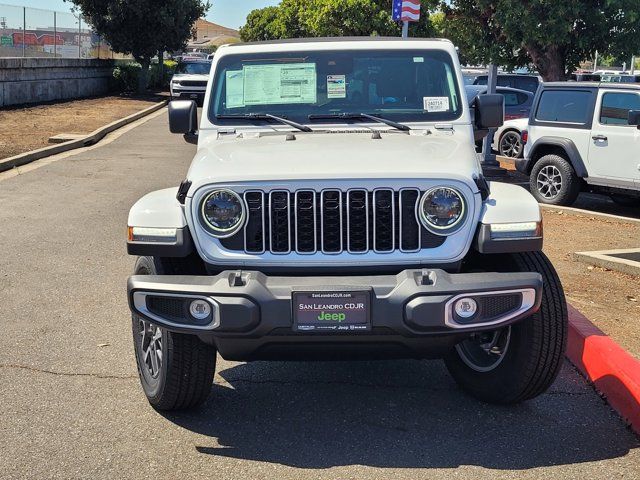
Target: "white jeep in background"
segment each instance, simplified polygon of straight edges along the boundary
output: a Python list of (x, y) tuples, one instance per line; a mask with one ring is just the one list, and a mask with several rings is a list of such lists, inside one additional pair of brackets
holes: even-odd
[(570, 205), (575, 201), (581, 190), (607, 194), (617, 203), (628, 206), (640, 206), (640, 85), (587, 82), (554, 82), (542, 84), (534, 102), (528, 128), (528, 137), (524, 152), (524, 158), (516, 160), (516, 167), (520, 172), (530, 175), (530, 189), (537, 200), (543, 203), (559, 205)]
[(471, 394), (488, 402), (515, 403), (537, 396), (549, 387), (561, 367), (567, 336), (567, 312), (561, 283), (542, 249), (542, 219), (537, 201), (522, 187), (485, 181), (474, 148), (474, 131), (500, 127), (505, 112), (502, 95), (480, 95), (474, 103), (474, 121), (464, 95), (462, 74), (454, 46), (447, 40), (362, 38), (293, 40), (221, 46), (214, 58), (199, 126), (193, 101), (173, 101), (169, 107), (170, 129), (199, 147), (181, 186), (149, 193), (132, 206), (128, 220), (128, 253), (139, 257), (127, 289), (140, 382), (149, 401), (156, 409), (188, 408), (202, 403), (210, 392), (218, 352), (224, 359), (242, 361), (265, 359), (443, 358), (456, 381)]

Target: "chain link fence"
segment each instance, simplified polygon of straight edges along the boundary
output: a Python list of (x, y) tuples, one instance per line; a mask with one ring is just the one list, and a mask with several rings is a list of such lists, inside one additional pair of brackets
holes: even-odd
[(84, 20), (82, 16), (72, 13), (9, 5), (0, 3), (0, 58), (5, 57), (73, 58), (96, 59), (128, 58), (130, 57), (113, 52), (110, 47)]

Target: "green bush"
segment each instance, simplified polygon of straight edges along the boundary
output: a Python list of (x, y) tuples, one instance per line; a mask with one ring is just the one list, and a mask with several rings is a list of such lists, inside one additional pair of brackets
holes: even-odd
[[(119, 92), (133, 92), (137, 91), (138, 85), (138, 81), (141, 70), (141, 64), (134, 62), (131, 62), (118, 65), (114, 68), (111, 85), (111, 90)], [(170, 80), (178, 63), (172, 60), (166, 60), (164, 63), (164, 73), (163, 78), (160, 78), (160, 69), (158, 63), (154, 63), (150, 66), (150, 70), (148, 76), (148, 88), (157, 89), (163, 89), (168, 88)]]
[(113, 71), (112, 82), (112, 90), (120, 92), (136, 92), (138, 85), (138, 80), (141, 70), (141, 65), (134, 62), (132, 62), (116, 66)]

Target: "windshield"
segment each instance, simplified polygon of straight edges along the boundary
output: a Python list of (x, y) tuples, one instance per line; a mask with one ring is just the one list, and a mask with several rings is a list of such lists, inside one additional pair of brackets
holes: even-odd
[(211, 63), (207, 62), (194, 62), (192, 63), (179, 63), (176, 68), (176, 73), (181, 74), (199, 74), (206, 75), (210, 73)]
[[(365, 113), (397, 121), (449, 121), (458, 118), (463, 112), (452, 58), (443, 50), (396, 50), (313, 51), (260, 54), (233, 54), (222, 57), (217, 65), (209, 113), (211, 122), (219, 124), (237, 124), (243, 120), (219, 118), (224, 115), (241, 115), (255, 113), (276, 115), (302, 123), (310, 123), (309, 115), (337, 115), (347, 113)], [(315, 121), (336, 122), (335, 118)]]

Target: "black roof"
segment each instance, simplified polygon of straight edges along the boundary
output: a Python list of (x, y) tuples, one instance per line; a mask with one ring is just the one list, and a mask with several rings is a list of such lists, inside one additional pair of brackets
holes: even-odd
[(541, 85), (546, 89), (550, 87), (557, 88), (590, 88), (595, 89), (599, 88), (624, 89), (640, 90), (640, 84), (626, 83), (601, 82), (593, 81), (565, 81), (563, 82), (546, 82)]
[(238, 46), (249, 45), (281, 44), (302, 43), (327, 42), (327, 43), (350, 42), (376, 41), (389, 42), (398, 42), (435, 41), (451, 43), (450, 40), (441, 38), (425, 38), (413, 37), (404, 39), (400, 37), (366, 36), (353, 36), (349, 37), (316, 37), (298, 38), (282, 39), (261, 41), (243, 42), (224, 45), (226, 49)]

